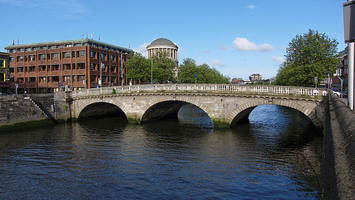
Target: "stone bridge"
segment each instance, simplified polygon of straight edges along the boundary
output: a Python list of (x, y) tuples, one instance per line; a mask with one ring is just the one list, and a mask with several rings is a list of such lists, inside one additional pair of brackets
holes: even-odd
[(317, 128), (322, 128), (323, 111), (322, 104), (322, 97), (327, 95), (327, 91), (323, 89), (296, 87), (274, 86), (261, 85), (201, 84), (164, 84), (160, 85), (138, 85), (118, 87), (108, 87), (83, 90), (66, 93), (67, 102), (70, 102), (69, 108), (70, 118), (77, 119), (84, 117), (91, 112), (91, 114), (98, 114), (102, 111), (100, 105), (110, 106), (114, 109), (120, 110), (127, 118), (129, 122), (136, 123), (140, 123), (151, 120), (163, 118), (169, 115), (176, 114), (181, 107), (186, 104), (192, 104), (203, 110), (210, 118), (213, 122), (215, 127), (230, 127), (247, 118), (250, 113), (256, 106), (266, 104), (273, 104), (291, 108), (299, 111), (309, 118)]

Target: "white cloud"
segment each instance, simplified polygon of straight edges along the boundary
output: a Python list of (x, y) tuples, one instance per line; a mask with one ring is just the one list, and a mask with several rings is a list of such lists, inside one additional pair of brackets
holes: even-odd
[(145, 43), (143, 44), (138, 47), (134, 49), (134, 51), (141, 54), (145, 57), (147, 57), (147, 52), (146, 48), (149, 44), (150, 43)]
[(210, 66), (215, 67), (224, 67), (224, 64), (220, 61), (216, 59), (214, 60), (212, 60), (211, 64), (210, 62)]
[(271, 56), (271, 58), (274, 62), (275, 61), (279, 63), (283, 63), (285, 60), (284, 56)]
[(250, 41), (246, 38), (243, 38), (237, 37), (233, 42), (235, 48), (241, 51), (272, 51), (273, 49), (272, 45), (265, 43), (266, 44), (257, 45), (254, 43)]
[(247, 8), (251, 10), (253, 10), (257, 7), (254, 5), (248, 5)]

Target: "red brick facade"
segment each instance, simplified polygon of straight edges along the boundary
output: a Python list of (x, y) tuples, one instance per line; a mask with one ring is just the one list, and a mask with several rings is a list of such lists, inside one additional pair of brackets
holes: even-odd
[(15, 45), (6, 47), (10, 55), (10, 81), (18, 85), (19, 94), (25, 91), (32, 93), (43, 93), (52, 92), (58, 90), (61, 86), (64, 87), (68, 86), (74, 90), (84, 88), (93, 88), (98, 86), (100, 77), (100, 68), (101, 62), (105, 67), (102, 71), (102, 86), (119, 85), (128, 83), (125, 78), (126, 66), (126, 62), (129, 55), (132, 50), (88, 39), (76, 40), (58, 42), (42, 43), (23, 45)]

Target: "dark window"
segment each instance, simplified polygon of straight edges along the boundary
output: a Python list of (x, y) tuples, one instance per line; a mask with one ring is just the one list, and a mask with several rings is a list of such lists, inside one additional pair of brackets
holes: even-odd
[(46, 56), (47, 58), (46, 54), (41, 54), (40, 55), (39, 54), (40, 60), (46, 60)]
[(93, 58), (95, 57), (96, 52), (92, 51), (90, 51), (90, 57)]
[(79, 57), (85, 57), (85, 51), (79, 51)]
[(29, 82), (36, 82), (36, 77), (30, 77), (29, 80)]
[(52, 78), (52, 82), (59, 82), (59, 76), (53, 76)]
[(64, 52), (63, 54), (63, 58), (70, 58), (70, 52)]
[(85, 69), (85, 63), (77, 63), (78, 70), (79, 69)]
[(29, 68), (29, 72), (35, 72), (35, 66), (30, 66)]
[(24, 70), (24, 68), (22, 67), (17, 67), (17, 72), (23, 72)]
[(39, 67), (39, 71), (45, 71), (46, 70), (46, 66), (44, 65), (40, 65)]
[(78, 75), (77, 77), (78, 79), (76, 80), (81, 81), (85, 79), (85, 75)]
[(53, 53), (52, 55), (52, 59), (58, 59), (59, 58), (59, 54), (57, 53)]
[(35, 61), (35, 55), (29, 55), (29, 60), (31, 61)]

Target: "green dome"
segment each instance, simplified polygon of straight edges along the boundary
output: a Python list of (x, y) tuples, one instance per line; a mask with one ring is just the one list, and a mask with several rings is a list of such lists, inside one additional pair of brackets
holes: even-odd
[(159, 38), (155, 40), (152, 43), (147, 46), (147, 48), (149, 48), (157, 46), (167, 46), (177, 48), (179, 47), (171, 41), (167, 39), (163, 38)]

